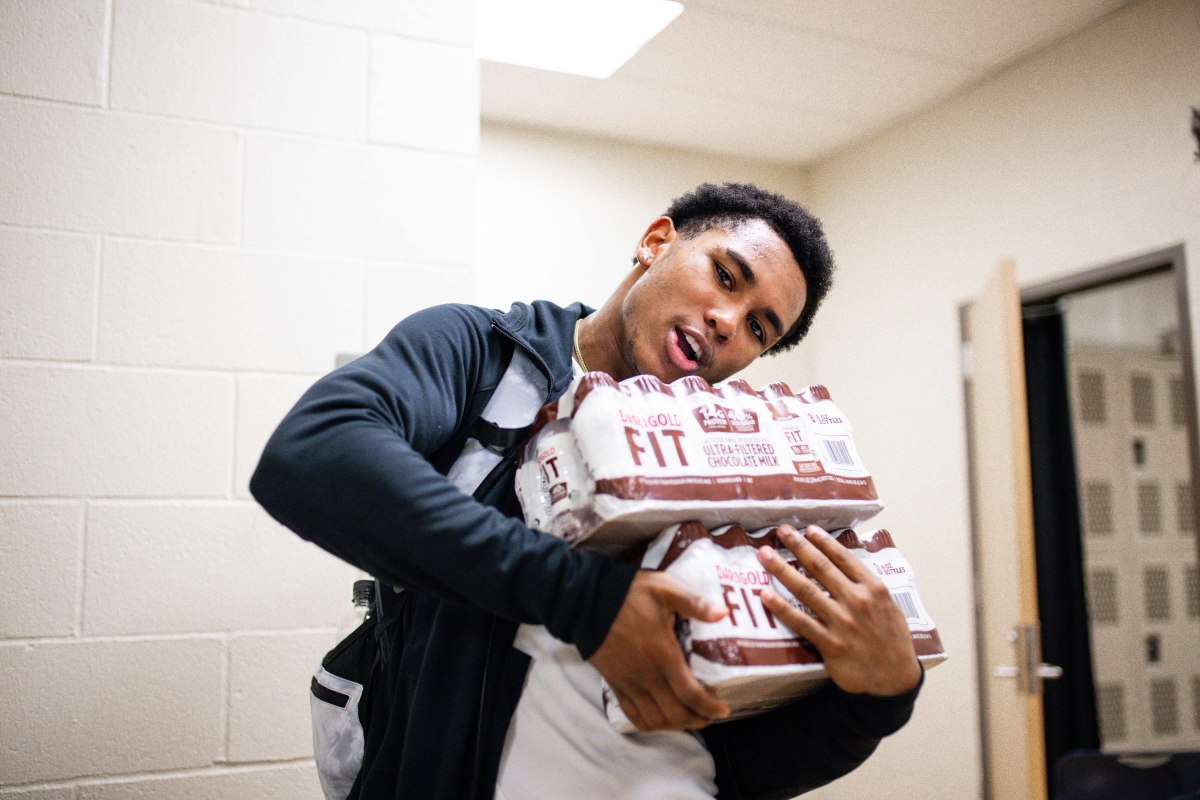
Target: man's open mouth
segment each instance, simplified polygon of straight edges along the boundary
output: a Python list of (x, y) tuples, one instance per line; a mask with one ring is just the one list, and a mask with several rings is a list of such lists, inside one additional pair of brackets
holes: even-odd
[(679, 337), (679, 342), (680, 348), (684, 355), (693, 362), (700, 363), (702, 349), (696, 340), (689, 334), (677, 328), (677, 333)]

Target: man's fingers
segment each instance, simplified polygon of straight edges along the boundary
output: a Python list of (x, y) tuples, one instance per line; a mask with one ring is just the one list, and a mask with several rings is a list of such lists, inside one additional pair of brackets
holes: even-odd
[(798, 600), (810, 608), (814, 613), (823, 618), (836, 612), (836, 605), (817, 584), (790, 565), (773, 548), (764, 546), (758, 549), (759, 562)]
[(671, 576), (664, 573), (652, 573), (663, 579), (656, 588), (658, 596), (667, 609), (679, 615), (707, 622), (716, 622), (727, 615), (728, 609), (704, 598), (688, 589), (680, 582)]
[(823, 554), (841, 573), (855, 582), (873, 579), (873, 575), (857, 557), (834, 537), (819, 527), (811, 524), (804, 531), (803, 538)]
[[(832, 538), (815, 526), (810, 526), (803, 536), (790, 526), (780, 526), (779, 533), (781, 540), (795, 555), (799, 563), (831, 594), (836, 597), (842, 593), (842, 586), (848, 579), (842, 568), (827, 555), (823, 549), (817, 547), (813, 540), (823, 536), (827, 540)], [(833, 546), (844, 550), (838, 542), (834, 541)]]
[(631, 716), (631, 720), (641, 730), (662, 730), (668, 725), (668, 718), (657, 702), (653, 694), (646, 692), (636, 692), (629, 695), (629, 699), (636, 709), (636, 718)]
[[(626, 714), (639, 730), (677, 730), (702, 728), (712, 721), (712, 717), (693, 710), (685, 704), (681, 703), (665, 680), (657, 680), (651, 685), (643, 687), (631, 687), (627, 693), (613, 690)], [(722, 709), (727, 715), (728, 709), (722, 705)]]
[(608, 681), (623, 708), (634, 724), (643, 730), (697, 728), (728, 714), (727, 706), (714, 698), (691, 673), (674, 633), (676, 614), (716, 621), (728, 612), (723, 606), (718, 607), (687, 589), (675, 578), (664, 573), (643, 570), (638, 572), (606, 639), (589, 660)]
[(623, 712), (633, 725), (640, 730), (649, 730), (649, 724), (642, 715), (638, 706), (629, 695), (619, 692), (614, 689), (613, 693)]
[(764, 589), (760, 595), (765, 607), (778, 619), (795, 632), (810, 642), (823, 653), (832, 642), (832, 638), (826, 628), (816, 619), (794, 606), (772, 589)]
[(691, 671), (674, 635), (663, 635), (646, 654), (654, 665), (655, 672), (648, 683), (637, 688), (653, 697), (663, 715), (673, 728), (693, 728), (702, 726), (714, 720), (729, 716), (728, 705), (718, 700), (699, 681)]
[(727, 704), (713, 696), (711, 692), (702, 685), (687, 666), (681, 656), (677, 665), (668, 665), (663, 672), (670, 692), (691, 717), (684, 726), (691, 728), (701, 727), (714, 720), (723, 719), (729, 715), (730, 710)]

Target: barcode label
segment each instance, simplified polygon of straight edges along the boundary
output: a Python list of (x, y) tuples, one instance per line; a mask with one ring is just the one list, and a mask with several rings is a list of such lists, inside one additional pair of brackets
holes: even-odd
[(824, 438), (823, 441), (830, 460), (835, 464), (848, 467), (856, 465), (847, 442), (840, 440)]
[(909, 591), (897, 591), (890, 594), (901, 609), (906, 619), (910, 621), (921, 621), (922, 617), (917, 608), (917, 605)]

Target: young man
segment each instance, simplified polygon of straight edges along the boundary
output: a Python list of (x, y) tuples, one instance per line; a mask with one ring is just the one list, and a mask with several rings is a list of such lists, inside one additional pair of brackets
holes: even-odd
[[(834, 685), (776, 712), (715, 725), (729, 712), (690, 675), (674, 635), (675, 614), (716, 620), (723, 614), (664, 574), (642, 571), (524, 527), (513, 493), (511, 468), (468, 497), (480, 474), (501, 459), (480, 416), (506, 429), (527, 426), (540, 406), (562, 395), (577, 370), (604, 370), (619, 379), (646, 372), (668, 381), (691, 373), (720, 382), (763, 354), (790, 348), (804, 335), (831, 282), (832, 260), (818, 223), (794, 202), (746, 184), (705, 185), (677, 200), (638, 240), (633, 268), (600, 309), (515, 304), (507, 314), (468, 306), (442, 306), (407, 317), (374, 351), (319, 381), (279, 425), (250, 484), (254, 495), (278, 521), (389, 585), (406, 588), (400, 635), (390, 638), (370, 714), (364, 765), (351, 798), (595, 798), (788, 797), (851, 771), (908, 718), (922, 677), (903, 618), (881, 585), (829, 537), (816, 532), (790, 539), (799, 558), (831, 593), (830, 598), (777, 559), (763, 562), (815, 610), (817, 618), (788, 613), (779, 599), (763, 593), (772, 610), (821, 649)], [(599, 704), (599, 676), (608, 680), (627, 715), (646, 733), (623, 738), (608, 726)]]

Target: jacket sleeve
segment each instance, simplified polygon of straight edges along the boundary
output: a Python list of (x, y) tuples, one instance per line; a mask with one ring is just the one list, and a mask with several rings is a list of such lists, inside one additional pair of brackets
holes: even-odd
[(784, 800), (824, 785), (856, 769), (874, 752), (882, 738), (899, 730), (909, 719), (925, 677), (923, 671), (919, 684), (907, 693), (892, 698), (848, 693), (831, 683), (815, 693), (786, 706), (763, 714), (708, 727), (702, 732), (717, 767), (718, 798), (722, 800)]
[(498, 359), (503, 344), (482, 310), (464, 306), (440, 306), (404, 319), (374, 351), (319, 380), (286, 416), (269, 441), (249, 485), (253, 496), (274, 518), (304, 538), (386, 582), (482, 608), (513, 621), (546, 625), (554, 636), (576, 645), (585, 658), (600, 646), (627, 590), (635, 570), (593, 553), (573, 550), (558, 538), (539, 533), (462, 492), (432, 466), (428, 458), (453, 440), (477, 394), (495, 387), (479, 384), (491, 359)]

